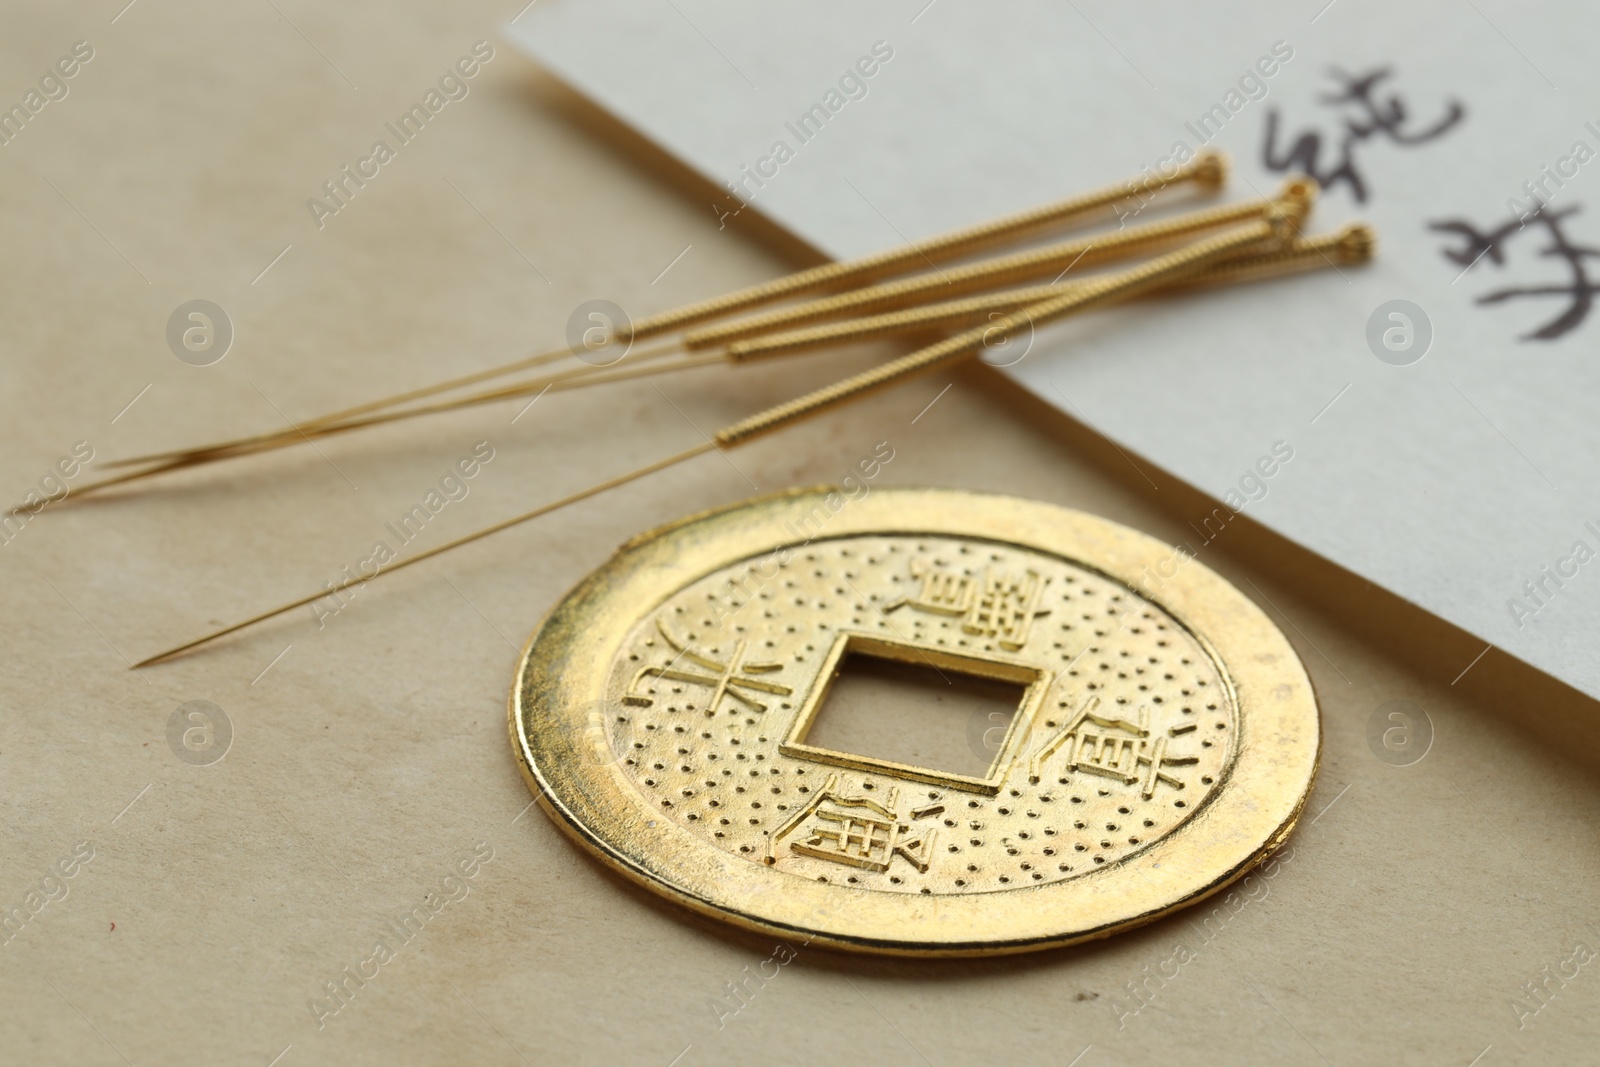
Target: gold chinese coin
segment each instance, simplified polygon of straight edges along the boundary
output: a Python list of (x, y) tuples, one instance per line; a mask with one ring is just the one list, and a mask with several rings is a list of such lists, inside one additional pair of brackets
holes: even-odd
[(631, 879), (702, 912), (740, 925), (868, 952), (944, 956), (1026, 951), (1101, 937), (1154, 919), (1215, 892), (1273, 853), (1293, 828), (1315, 776), (1321, 740), (1310, 680), (1284, 635), (1246, 596), (1183, 550), (1088, 514), (1012, 497), (933, 489), (864, 489), (822, 489), (756, 499), (651, 531), (629, 542), (553, 608), (524, 651), (510, 701), (510, 735), (525, 777), (549, 815), (574, 839)]

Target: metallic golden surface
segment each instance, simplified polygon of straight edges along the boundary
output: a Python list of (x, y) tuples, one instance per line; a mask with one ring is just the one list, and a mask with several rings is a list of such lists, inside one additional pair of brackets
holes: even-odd
[[(631, 879), (699, 911), (750, 928), (811, 937), (838, 948), (904, 955), (976, 955), (1027, 951), (1110, 935), (1194, 903), (1240, 877), (1282, 844), (1299, 815), (1317, 769), (1321, 732), (1311, 683), (1287, 640), (1257, 606), (1188, 553), (1096, 517), (1029, 500), (945, 490), (860, 489), (855, 497), (827, 487), (756, 499), (640, 535), (574, 588), (549, 614), (524, 651), (510, 699), (510, 735), (521, 769), (545, 810), (578, 842)], [(1013, 683), (1022, 694), (1016, 717), (983, 747), (994, 755), (985, 773), (907, 764), (811, 744), (809, 730), (845, 656), (881, 659)]]
[(859, 258), (827, 263), (750, 287), (638, 320), (618, 331), (620, 338), (638, 340), (666, 333), (727, 314), (798, 295), (849, 286), (931, 266), (1067, 223), (1079, 223), (1096, 211), (1173, 186), (1192, 183), (1204, 194), (1218, 193), (1227, 178), (1227, 158), (1215, 150), (1203, 150), (1168, 177), (1149, 173), (1058, 201)]
[(1171, 247), (1207, 231), (1229, 227), (1277, 213), (1289, 215), (1296, 227), (1305, 218), (1320, 191), (1318, 185), (1309, 178), (1298, 176), (1286, 180), (1275, 198), (1237, 203), (1183, 214), (956, 267), (874, 285), (685, 333), (681, 342), (689, 349), (708, 348), (825, 319), (884, 311), (1044, 277), (1059, 277), (1076, 268), (1103, 265)]
[(1208, 288), (1279, 277), (1290, 274), (1328, 268), (1365, 265), (1371, 261), (1376, 252), (1377, 236), (1375, 229), (1364, 222), (1352, 222), (1331, 233), (1299, 237), (1280, 250), (1239, 257), (1215, 264), (1174, 282), (1170, 288), (1175, 291)]
[(1233, 228), (1128, 269), (1097, 276), (1070, 292), (1011, 312), (986, 325), (981, 325), (749, 417), (715, 432), (718, 448), (729, 449), (866, 394), (971, 356), (985, 347), (1000, 343), (1019, 332), (1047, 324), (1055, 320), (1131, 297), (1185, 277), (1238, 251), (1287, 239), (1288, 220), (1276, 211), (1266, 219)]
[(1025, 328), (1119, 300), (1184, 277), (1240, 249), (1285, 239), (1289, 222), (1285, 215), (1274, 214), (1271, 218), (1232, 230), (1135, 267), (1086, 282), (1082, 289), (1002, 317), (993, 324), (961, 334), (778, 405), (721, 429), (711, 439), (684, 451), (440, 545), (386, 564), (375, 574), (350, 575), (341, 582), (190, 641), (131, 665), (136, 669), (172, 658), (216, 639), (385, 574), (528, 521), (714, 449), (727, 450), (940, 366), (969, 357), (986, 345), (1002, 340)]
[[(810, 351), (827, 346), (873, 340), (993, 320), (1000, 313), (1012, 311), (1082, 289), (1091, 279), (1075, 278), (1068, 282), (1014, 289), (955, 300), (920, 305), (876, 315), (768, 334), (727, 344), (724, 354), (727, 361), (740, 363)], [(1261, 280), (1322, 268), (1366, 264), (1372, 257), (1376, 235), (1369, 225), (1349, 224), (1334, 233), (1295, 238), (1286, 249), (1242, 254), (1178, 279), (1150, 295)], [(691, 355), (680, 362), (686, 368), (705, 365)]]
[[(1095, 210), (1176, 185), (1192, 183), (1204, 193), (1215, 193), (1223, 186), (1228, 168), (1225, 156), (1212, 150), (1203, 150), (1168, 177), (1147, 174), (1049, 204), (850, 261), (830, 263), (652, 316), (618, 330), (618, 341), (640, 340), (789, 296), (890, 276), (967, 254), (1066, 223), (1077, 222)], [(208, 445), (121, 459), (105, 465), (117, 466), (159, 461), (209, 461), (240, 447), (294, 436), (299, 432), (563, 359), (573, 353), (565, 347), (342, 409), (295, 424), (287, 431), (272, 431)], [(193, 464), (177, 462), (169, 470)]]
[[(1193, 182), (1203, 190), (1216, 192), (1226, 176), (1226, 160), (1215, 152), (1203, 152), (1169, 178), (1126, 182), (958, 231), (914, 245), (846, 262), (832, 263), (640, 321), (619, 332), (620, 339), (638, 339), (787, 296), (893, 274), (971, 252), (1071, 220), (1135, 194), (1137, 187), (1152, 192), (1169, 185)], [(558, 349), (363, 403), (273, 431), (200, 446), (109, 461), (107, 467), (154, 465), (78, 487), (77, 497), (153, 476), (310, 440), (329, 428), (353, 429), (393, 420), (389, 417), (355, 418), (565, 358), (571, 350)], [(992, 266), (968, 267), (940, 278), (957, 289), (985, 286), (996, 277), (1026, 277), (1045, 269), (1064, 253), (1072, 258), (1068, 268), (1091, 254), (1090, 262), (1122, 257), (1183, 235), (1250, 215), (1234, 206), (1102, 236), (1097, 242), (1079, 242), (995, 261)], [(770, 316), (687, 335), (681, 343), (690, 349), (745, 338), (856, 307), (873, 308), (901, 306), (926, 289), (926, 282), (910, 282), (885, 290), (872, 286), (837, 307), (826, 301)], [(1316, 182), (1302, 175), (1287, 179), (1279, 198), (1303, 216), (1317, 195)], [(460, 399), (455, 406), (519, 395), (523, 385)], [(392, 416), (401, 419), (438, 409), (430, 406)], [(583, 376), (586, 367), (568, 373)]]

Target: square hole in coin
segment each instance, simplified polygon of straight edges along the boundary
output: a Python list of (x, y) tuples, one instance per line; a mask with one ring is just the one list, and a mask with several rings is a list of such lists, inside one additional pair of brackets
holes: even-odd
[(1025, 683), (969, 674), (947, 663), (941, 667), (876, 655), (858, 646), (845, 648), (837, 673), (802, 738), (795, 738), (809, 748), (854, 755), (976, 779), (985, 778), (1029, 689)]

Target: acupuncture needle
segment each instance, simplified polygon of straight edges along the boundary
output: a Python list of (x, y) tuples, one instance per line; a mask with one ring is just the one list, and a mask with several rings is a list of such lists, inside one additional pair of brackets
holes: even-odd
[[(557, 384), (556, 389), (583, 388), (646, 376), (729, 363), (738, 364), (839, 346), (975, 324), (1081, 289), (1091, 279), (1077, 279), (1067, 282), (1023, 288), (766, 335), (730, 344), (719, 350), (687, 353), (678, 359), (648, 367), (630, 368), (610, 378), (595, 374)], [(1352, 222), (1331, 233), (1297, 237), (1281, 250), (1234, 256), (1140, 295), (1153, 296), (1259, 280), (1326, 267), (1357, 265), (1370, 261), (1375, 239), (1370, 225)], [(374, 423), (503, 399), (513, 399), (542, 391), (541, 381), (441, 403), (425, 409), (415, 409), (374, 417)], [(333, 432), (344, 427), (331, 427), (323, 432)]]
[[(104, 462), (101, 466), (112, 468), (165, 461), (272, 440), (286, 435), (293, 436), (297, 430), (340, 421), (393, 406), (551, 363), (574, 354), (570, 348), (562, 348), (480, 371), (332, 412), (295, 424), (287, 430), (270, 431), (215, 444), (122, 458)], [(636, 361), (654, 358), (658, 355), (674, 354), (681, 349), (677, 344), (669, 344), (632, 355)]]
[[(342, 423), (309, 428), (299, 434), (207, 457), (207, 461), (240, 457), (389, 422), (554, 391), (617, 383), (652, 375), (795, 354), (836, 345), (868, 341), (972, 323), (1067, 293), (1088, 283), (1085, 279), (1020, 289), (773, 334), (731, 344), (719, 351), (691, 353), (675, 361), (635, 367), (585, 368), (420, 407), (380, 413)], [(1357, 222), (1333, 233), (1297, 238), (1286, 249), (1231, 257), (1191, 276), (1181, 278), (1146, 295), (1227, 284), (1323, 266), (1355, 265), (1370, 259), (1373, 238), (1371, 228)], [(88, 484), (75, 495), (195, 466), (181, 461)], [(664, 349), (639, 358), (658, 359), (674, 353)]]
[[(657, 368), (646, 365), (618, 369), (619, 373), (606, 374), (609, 368), (584, 367), (546, 376), (533, 382), (396, 412), (375, 413), (335, 423), (301, 426), (285, 432), (259, 436), (233, 444), (187, 453), (174, 453), (172, 457), (140, 470), (126, 471), (78, 487), (56, 503), (66, 503), (106, 489), (223, 460), (258, 454), (336, 434), (411, 417), (437, 413), (494, 401), (515, 398), (547, 390), (556, 391), (591, 384), (605, 384), (655, 372)], [(677, 349), (665, 349), (636, 358), (646, 360), (676, 354)], [(12, 508), (13, 515), (26, 507)], [(125, 460), (120, 465), (132, 464), (133, 460)]]
[[(1076, 281), (1025, 289), (798, 330), (731, 345), (724, 350), (689, 354), (671, 362), (611, 369), (584, 369), (414, 408), (379, 413), (342, 423), (308, 428), (291, 437), (243, 446), (197, 458), (181, 458), (144, 470), (116, 475), (84, 486), (64, 500), (76, 500), (92, 492), (224, 459), (239, 458), (372, 426), (491, 403), (681, 371), (802, 353), (831, 346), (929, 331), (991, 317), (1074, 290), (1086, 283)], [(1366, 249), (1350, 247), (1353, 235), (1343, 232), (1298, 240), (1294, 248), (1276, 253), (1239, 257), (1217, 265), (1193, 279), (1181, 279), (1146, 295), (1276, 276), (1289, 271), (1361, 263), (1370, 255), (1370, 237)]]
[(820, 266), (636, 321), (622, 335), (621, 340), (637, 340), (677, 330), (708, 319), (809, 292), (880, 278), (959, 258), (983, 248), (1055, 225), (1078, 220), (1089, 213), (1137, 197), (1141, 188), (1152, 192), (1191, 182), (1206, 193), (1219, 192), (1227, 177), (1227, 159), (1222, 153), (1207, 149), (1199, 152), (1170, 176), (1146, 174), (1049, 204), (864, 257)]
[[(1078, 280), (1021, 288), (764, 335), (727, 344), (719, 353), (726, 362), (742, 363), (833, 345), (868, 341), (975, 323), (1074, 291), (1087, 281)], [(1180, 278), (1146, 295), (1166, 294), (1200, 287), (1225, 285), (1325, 266), (1355, 265), (1368, 261), (1372, 250), (1370, 227), (1353, 222), (1337, 232), (1298, 238), (1286, 249), (1234, 257), (1186, 277)], [(701, 366), (702, 362), (688, 358), (658, 369)]]
[[(1124, 258), (1198, 233), (1258, 217), (1284, 203), (1292, 214), (1303, 216), (1316, 196), (1316, 183), (1295, 177), (1284, 184), (1280, 201), (1262, 200), (1188, 213), (1021, 254), (983, 261), (936, 275), (926, 275), (891, 284), (874, 286), (683, 336), (682, 345), (691, 351), (777, 331), (786, 327), (854, 311), (907, 304), (931, 296), (1008, 284), (1014, 281), (1072, 269), (1086, 260), (1097, 264)], [(318, 432), (344, 420), (326, 416), (285, 429), (228, 443), (140, 458), (165, 464), (139, 473), (114, 477), (80, 487), (76, 495), (195, 465), (256, 452), (248, 445), (287, 445), (311, 440)], [(345, 410), (346, 417), (398, 405), (392, 399)], [(635, 362), (677, 350), (662, 347), (632, 358)], [(429, 394), (433, 389), (426, 387), (406, 394), (407, 400)], [(349, 424), (350, 429), (392, 420), (372, 419)], [(452, 381), (452, 387), (469, 379), (484, 380), (491, 371)], [(478, 398), (467, 398), (465, 404), (481, 403)], [(496, 395), (514, 396), (526, 394), (513, 392)]]
[[(961, 257), (990, 246), (1067, 223), (1080, 222), (1085, 216), (1124, 201), (1191, 183), (1204, 193), (1216, 193), (1226, 181), (1227, 159), (1222, 153), (1204, 149), (1168, 177), (1147, 173), (1048, 204), (871, 255), (815, 267), (619, 326), (611, 339), (592, 351), (618, 343), (631, 343), (756, 306), (820, 290), (836, 288), (861, 280), (882, 278)], [(572, 354), (571, 348), (562, 348), (306, 420), (293, 426), (294, 430), (357, 415), (553, 362)], [(208, 446), (152, 454), (114, 462), (120, 464), (167, 460), (246, 443), (249, 437)]]
[(1027, 327), (1037, 326), (1136, 294), (1198, 270), (1246, 247), (1289, 238), (1290, 224), (1280, 215), (1226, 231), (1128, 269), (1103, 275), (1073, 292), (1030, 306), (995, 323), (976, 327), (729, 425), (700, 444), (428, 550), (400, 559), (368, 576), (353, 577), (142, 660), (133, 669), (165, 661), (214, 640), (377, 577), (411, 565), (712, 451), (727, 451), (878, 390), (964, 358)]
[(1040, 248), (897, 281), (859, 288), (845, 293), (686, 333), (682, 341), (687, 349), (710, 347), (740, 339), (748, 329), (767, 331), (850, 314), (892, 309), (935, 296), (954, 296), (966, 292), (989, 289), (1129, 257), (1185, 239), (1197, 233), (1242, 223), (1281, 206), (1303, 218), (1309, 211), (1319, 189), (1313, 180), (1299, 177), (1288, 180), (1275, 198), (1221, 206), (1062, 242)]

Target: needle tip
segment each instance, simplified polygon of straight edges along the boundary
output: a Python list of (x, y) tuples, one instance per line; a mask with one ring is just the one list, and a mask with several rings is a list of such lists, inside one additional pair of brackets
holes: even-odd
[(131, 665), (130, 670), (137, 670), (165, 662), (211, 639), (211, 636), (200, 640), (191, 642), (153, 655), (137, 663)]

